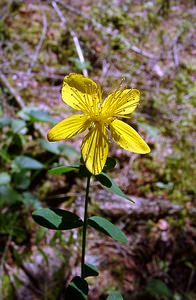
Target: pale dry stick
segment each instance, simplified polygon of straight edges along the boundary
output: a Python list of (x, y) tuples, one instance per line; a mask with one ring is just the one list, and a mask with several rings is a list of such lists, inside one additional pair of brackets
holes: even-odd
[(179, 36), (176, 36), (173, 42), (173, 57), (174, 63), (177, 69), (178, 66), (179, 68), (179, 60), (178, 49), (177, 44)]
[[(82, 66), (86, 65), (85, 64), (85, 61), (81, 46), (80, 47), (80, 43), (76, 33), (71, 29), (70, 28), (70, 33), (73, 39), (73, 41), (75, 45), (77, 54)], [(52, 1), (52, 5), (53, 7), (60, 19), (62, 24), (63, 29), (64, 28), (66, 23), (66, 19), (65, 18), (58, 6), (56, 2), (57, 1)], [(86, 68), (84, 67), (82, 67), (82, 71), (84, 76), (88, 77), (88, 72)]]
[[(50, 73), (46, 71), (42, 72), (43, 71), (39, 72), (31, 72), (31, 76), (34, 77), (34, 76), (38, 76), (49, 79), (56, 79), (63, 80), (64, 76), (63, 75), (59, 75), (54, 73)], [(8, 74), (13, 74), (19, 77), (20, 78), (24, 78), (26, 74), (26, 72), (24, 71), (19, 70), (15, 69), (17, 70), (9, 70), (7, 73), (6, 71), (3, 73)], [(54, 87), (54, 88), (59, 90), (59, 88), (58, 87)], [(44, 86), (43, 89), (45, 88)]]
[[(80, 46), (80, 44), (77, 36), (75, 32), (76, 31), (70, 30), (70, 34), (71, 34), (75, 45), (78, 56), (82, 66), (83, 65), (85, 64), (85, 62), (82, 50)], [(83, 74), (84, 76), (88, 77), (88, 72), (86, 68), (84, 67), (82, 68)]]
[(126, 45), (129, 49), (137, 54), (138, 54), (151, 59), (156, 57), (152, 54), (145, 51), (134, 45), (130, 45), (132, 44), (123, 36), (119, 34), (118, 30), (113, 30), (104, 26), (100, 23), (95, 20), (74, 7), (61, 1), (62, 0), (56, 0), (56, 2), (60, 3), (63, 7), (73, 13), (78, 15), (87, 20), (95, 27), (98, 29), (99, 29), (105, 33), (106, 33), (111, 36), (115, 36), (119, 35), (119, 38), (122, 43)]
[(102, 62), (102, 73), (100, 77), (100, 82), (103, 82), (106, 77), (108, 73), (110, 68), (111, 68), (111, 63), (107, 63), (107, 62), (108, 61), (104, 60)]
[(190, 273), (190, 276), (189, 276), (187, 285), (186, 290), (188, 292), (193, 281), (195, 273), (195, 271), (193, 268)]
[(25, 107), (25, 103), (24, 101), (19, 94), (15, 88), (13, 87), (12, 86), (9, 82), (5, 75), (1, 72), (0, 73), (0, 80), (9, 91), (10, 93), (15, 99), (20, 107), (20, 108), (24, 108)]
[[(10, 93), (15, 99), (19, 107), (22, 109), (26, 106), (24, 101), (20, 95), (14, 87), (10, 84), (8, 80), (2, 72), (0, 72), (0, 80), (9, 91)], [(42, 127), (38, 124), (36, 124), (36, 128), (39, 132), (41, 135), (41, 136), (45, 137), (46, 135), (44, 128)]]
[(42, 19), (43, 24), (42, 29), (42, 31), (38, 45), (36, 47), (34, 54), (33, 54), (31, 62), (29, 67), (26, 73), (26, 74), (28, 78), (31, 73), (33, 68), (36, 63), (37, 60), (41, 49), (43, 45), (43, 41), (44, 42), (47, 31), (47, 29), (48, 25), (46, 16), (43, 12)]

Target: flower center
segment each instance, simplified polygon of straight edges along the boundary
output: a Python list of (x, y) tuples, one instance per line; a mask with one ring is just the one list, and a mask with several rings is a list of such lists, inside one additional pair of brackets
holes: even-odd
[(99, 113), (94, 115), (90, 117), (90, 121), (91, 121), (93, 125), (101, 125), (108, 126), (115, 118), (116, 117), (105, 116), (101, 114), (101, 112), (99, 112)]

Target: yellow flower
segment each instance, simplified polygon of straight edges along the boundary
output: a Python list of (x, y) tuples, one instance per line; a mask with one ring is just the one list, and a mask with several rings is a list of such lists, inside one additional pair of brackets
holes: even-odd
[(88, 170), (95, 175), (101, 173), (107, 159), (109, 146), (109, 131), (113, 140), (121, 147), (131, 152), (143, 154), (150, 152), (150, 148), (135, 130), (131, 126), (116, 118), (127, 118), (135, 109), (139, 101), (139, 91), (135, 89), (118, 88), (106, 97), (105, 101), (102, 101), (102, 93), (100, 88), (94, 81), (79, 74), (70, 74), (64, 78), (62, 93), (62, 98), (64, 102), (73, 108), (82, 112), (82, 113), (71, 116), (63, 120), (56, 125), (48, 132), (48, 141), (55, 141), (67, 139), (79, 134), (88, 129), (88, 132), (83, 139), (81, 149), (83, 159)]

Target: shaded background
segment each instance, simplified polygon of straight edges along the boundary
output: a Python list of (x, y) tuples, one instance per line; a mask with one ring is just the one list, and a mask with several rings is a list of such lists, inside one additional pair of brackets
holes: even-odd
[(141, 102), (131, 119), (127, 121), (141, 134), (152, 149), (151, 153), (143, 156), (127, 152), (110, 143), (110, 154), (118, 160), (117, 167), (110, 174), (123, 190), (135, 200), (135, 205), (104, 191), (96, 181), (92, 184), (90, 213), (105, 216), (120, 227), (127, 234), (129, 241), (128, 245), (119, 244), (104, 236), (93, 231), (89, 231), (87, 260), (97, 265), (101, 275), (97, 278), (89, 280), (91, 287), (89, 299), (105, 299), (111, 290), (119, 290), (126, 299), (195, 299), (195, 229), (193, 225), (195, 216), (194, 199), (195, 194), (194, 141), (195, 67), (196, 59), (194, 23), (195, 8), (194, 1), (155, 0), (151, 1), (114, 1), (75, 1), (8, 1), (0, 0), (0, 80), (1, 84), (0, 121), (1, 138), (0, 145), (0, 279), (1, 299), (52, 299), (61, 299), (65, 285), (71, 277), (79, 273), (80, 249), (80, 237), (78, 229), (67, 233), (46, 230), (36, 225), (30, 216), (34, 209), (47, 206), (66, 208), (82, 216), (82, 211), (84, 196), (84, 182), (74, 174), (54, 176), (48, 174), (47, 169), (59, 164), (75, 163), (79, 158), (81, 139), (77, 137), (67, 142), (50, 144), (46, 140), (47, 131), (58, 121), (73, 113), (72, 109), (62, 103), (60, 93), (64, 76), (71, 72), (83, 73), (101, 84), (106, 94), (117, 86), (123, 77), (129, 87), (139, 88), (141, 95)]

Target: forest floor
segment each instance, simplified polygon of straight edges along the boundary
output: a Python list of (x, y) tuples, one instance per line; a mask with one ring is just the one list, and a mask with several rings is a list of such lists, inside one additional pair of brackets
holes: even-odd
[(117, 0), (107, 1), (69, 0), (39, 1), (13, 1), (0, 0), (0, 80), (1, 84), (0, 97), (0, 127), (2, 134), (0, 145), (0, 190), (2, 198), (0, 204), (0, 268), (2, 300), (44, 299), (55, 300), (61, 299), (65, 283), (78, 271), (80, 256), (78, 235), (75, 231), (70, 234), (60, 232), (46, 231), (35, 224), (31, 217), (32, 210), (40, 206), (65, 207), (82, 215), (85, 185), (82, 180), (74, 175), (64, 175), (52, 176), (44, 169), (33, 167), (23, 173), (19, 173), (17, 157), (30, 156), (50, 168), (58, 163), (65, 164), (75, 163), (79, 158), (81, 139), (77, 137), (71, 139), (64, 150), (48, 145), (45, 141), (48, 130), (55, 123), (72, 114), (73, 110), (62, 102), (60, 92), (64, 76), (70, 73), (84, 73), (101, 85), (105, 95), (120, 84), (123, 77), (128, 87), (140, 89), (141, 94), (140, 105), (127, 122), (139, 132), (151, 148), (150, 154), (144, 156), (127, 152), (110, 143), (110, 156), (115, 157), (117, 161), (117, 167), (109, 173), (124, 192), (135, 200), (135, 205), (119, 197), (112, 196), (100, 188), (98, 183), (94, 180), (91, 190), (91, 204), (89, 213), (106, 216), (120, 227), (128, 237), (128, 245), (121, 245), (93, 231), (89, 231), (88, 260), (96, 264), (100, 271), (100, 277), (90, 280), (91, 285), (89, 300), (106, 299), (108, 293), (113, 289), (121, 292), (125, 300), (156, 299), (194, 300), (196, 296), (195, 281), (195, 200), (195, 153), (194, 142), (196, 137), (194, 132), (196, 61), (194, 20), (196, 11), (193, 1), (156, 0), (150, 1), (123, 1)]

